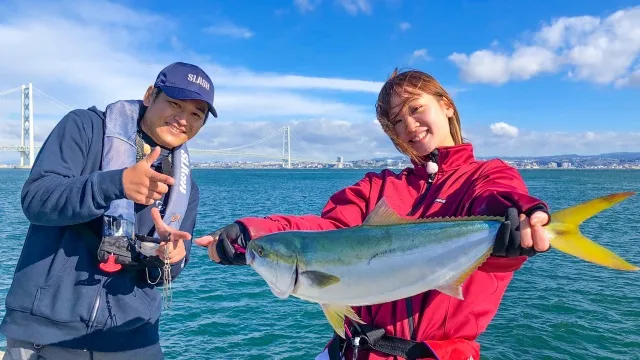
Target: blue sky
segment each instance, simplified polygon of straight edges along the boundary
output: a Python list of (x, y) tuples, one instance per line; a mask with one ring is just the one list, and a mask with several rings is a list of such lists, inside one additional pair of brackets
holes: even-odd
[[(116, 1), (74, 2), (10, 1), (0, 6), (0, 51), (5, 54), (0, 61), (0, 92), (30, 81), (41, 91), (72, 107), (102, 106), (122, 98), (139, 98), (163, 66), (178, 60), (194, 62), (209, 72), (217, 89), (219, 118), (205, 128), (191, 146), (199, 148), (230, 148), (265, 136), (288, 124), (308, 148), (329, 158), (341, 155), (348, 159), (398, 155), (375, 121), (373, 106), (382, 82), (395, 67), (420, 69), (433, 74), (453, 95), (462, 117), (463, 133), (475, 144), (477, 155), (488, 156), (576, 153), (590, 154), (613, 151), (640, 151), (640, 7), (629, 1), (567, 1), (528, 3), (509, 1), (335, 0), (229, 1), (193, 1), (179, 5), (174, 1)], [(19, 95), (0, 96), (0, 119), (9, 130), (0, 135), (0, 143), (8, 145), (19, 143)], [(44, 97), (37, 98), (36, 139), (41, 142), (67, 109), (55, 106)], [(277, 138), (253, 148), (251, 152), (282, 151)], [(0, 153), (1, 160), (18, 156)], [(294, 142), (294, 151), (304, 151)]]

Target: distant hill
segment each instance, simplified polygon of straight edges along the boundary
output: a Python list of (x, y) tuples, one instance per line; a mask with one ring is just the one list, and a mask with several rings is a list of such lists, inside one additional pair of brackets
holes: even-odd
[(553, 162), (567, 160), (602, 160), (606, 159), (627, 161), (640, 160), (640, 152), (616, 152), (612, 153), (605, 153), (594, 155), (563, 154), (559, 155), (539, 156), (505, 156), (483, 157), (477, 157), (481, 159), (487, 159), (499, 157), (504, 160), (509, 160), (520, 161), (524, 160), (545, 161)]
[[(487, 159), (498, 158), (510, 161), (520, 161), (524, 160), (541, 161), (555, 162), (567, 160), (587, 160), (610, 159), (614, 159), (626, 161), (640, 160), (640, 152), (614, 152), (612, 153), (606, 153), (594, 155), (562, 154), (558, 155), (538, 156), (492, 156), (478, 157), (478, 159)], [(379, 157), (370, 159), (356, 160), (357, 161), (371, 161), (402, 160), (408, 160), (407, 156), (395, 156), (393, 157)]]
[(396, 156), (392, 157), (382, 157), (367, 159), (355, 160), (358, 161), (382, 161), (393, 160), (395, 161), (400, 160), (408, 160), (408, 157), (406, 156)]

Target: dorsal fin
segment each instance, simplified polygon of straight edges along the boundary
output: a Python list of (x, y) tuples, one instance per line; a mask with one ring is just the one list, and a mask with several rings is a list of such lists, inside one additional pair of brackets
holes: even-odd
[(442, 217), (428, 218), (412, 219), (404, 217), (396, 213), (388, 204), (383, 197), (367, 217), (363, 223), (364, 226), (374, 226), (389, 225), (406, 224), (419, 223), (438, 222), (461, 221), (504, 221), (504, 217), (492, 216), (474, 216), (452, 217)]
[(367, 226), (376, 225), (392, 225), (406, 223), (410, 223), (414, 221), (411, 219), (404, 218), (395, 212), (388, 204), (383, 197), (376, 205), (372, 212), (368, 215), (363, 224), (363, 225)]

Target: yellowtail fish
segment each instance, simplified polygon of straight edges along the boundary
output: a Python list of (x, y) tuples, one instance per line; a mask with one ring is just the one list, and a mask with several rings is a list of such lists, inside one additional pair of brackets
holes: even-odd
[[(266, 281), (274, 295), (283, 299), (291, 295), (301, 299), (320, 304), (330, 324), (340, 336), (344, 337), (344, 317), (363, 323), (351, 307), (384, 303), (409, 297), (430, 290), (436, 290), (462, 300), (462, 284), (491, 254), (497, 232), (504, 218), (484, 216), (449, 218), (407, 219), (397, 215), (382, 198), (361, 226), (325, 231), (286, 231), (274, 233), (255, 239), (248, 244), (246, 255), (247, 263)], [(600, 197), (551, 214), (551, 221), (545, 228), (552, 248), (595, 264), (619, 270), (635, 271), (640, 270), (614, 253), (582, 235), (579, 228), (582, 222), (634, 194), (632, 191)]]

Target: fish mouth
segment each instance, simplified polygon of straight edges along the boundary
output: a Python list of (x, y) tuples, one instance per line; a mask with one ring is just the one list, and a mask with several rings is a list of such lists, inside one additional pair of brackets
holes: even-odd
[(252, 266), (255, 260), (255, 254), (253, 250), (249, 250), (246, 254), (245, 256), (246, 262), (247, 265)]
[[(276, 273), (263, 269), (263, 265), (261, 260), (251, 248), (245, 255), (247, 264), (251, 266), (265, 281), (273, 294), (280, 299), (284, 299), (295, 293), (299, 285), (299, 278), (300, 270), (298, 264), (297, 257), (291, 271), (285, 273), (281, 272), (283, 268), (277, 264), (274, 269)], [(281, 280), (288, 278), (285, 282), (279, 281), (279, 276)]]

